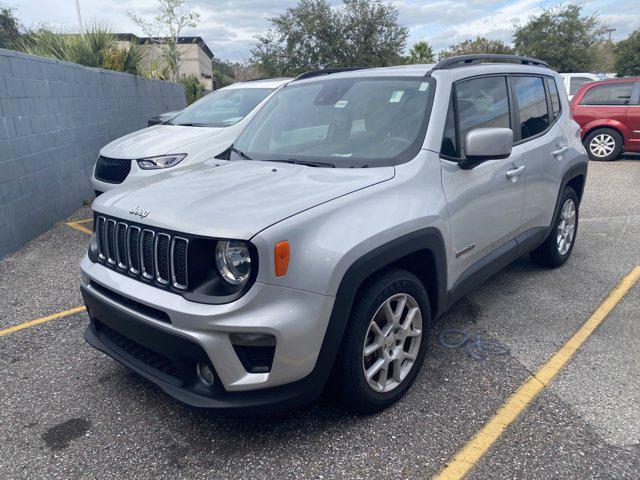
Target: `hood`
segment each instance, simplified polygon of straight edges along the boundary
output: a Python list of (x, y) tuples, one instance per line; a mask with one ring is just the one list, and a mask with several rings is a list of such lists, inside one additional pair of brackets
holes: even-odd
[[(125, 187), (117, 188), (101, 195), (94, 201), (93, 209), (101, 213), (166, 229), (203, 236), (246, 240), (267, 227), (299, 212), (352, 192), (393, 178), (395, 170), (391, 167), (355, 169), (329, 168), (317, 168), (299, 165), (257, 161), (208, 161), (200, 164), (150, 177)], [(149, 212), (143, 220), (129, 212), (136, 207)]]
[(225, 128), (179, 126), (165, 125), (157, 125), (125, 135), (111, 142), (101, 149), (100, 154), (111, 158), (136, 159), (172, 153), (187, 153), (179, 151), (192, 143), (218, 135)]

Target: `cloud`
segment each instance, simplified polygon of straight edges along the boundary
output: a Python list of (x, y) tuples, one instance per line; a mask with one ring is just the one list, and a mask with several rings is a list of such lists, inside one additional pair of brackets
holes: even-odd
[[(437, 0), (433, 1), (411, 0), (392, 0), (399, 9), (399, 20), (410, 28), (408, 47), (418, 40), (428, 40), (437, 51), (461, 40), (479, 35), (511, 43), (514, 24), (526, 22), (531, 15), (539, 14), (543, 8), (550, 8), (561, 4), (563, 0)], [(216, 56), (223, 59), (240, 60), (250, 57), (250, 47), (255, 36), (263, 33), (271, 26), (267, 18), (279, 15), (287, 9), (296, 5), (296, 0), (186, 0), (186, 6), (199, 12), (201, 16), (199, 27), (184, 33), (202, 36)], [(128, 11), (144, 16), (151, 17), (157, 13), (157, 0), (79, 0), (84, 22), (94, 18), (106, 22), (116, 31), (143, 34), (128, 16)], [(45, 23), (71, 31), (78, 29), (74, 0), (12, 0), (25, 26), (34, 26)], [(616, 30), (612, 35), (613, 39), (625, 38), (631, 31), (640, 27), (640, 13), (637, 8), (637, 0), (578, 0), (587, 14), (599, 13), (602, 21)], [(332, 5), (339, 5), (341, 0), (331, 0)]]

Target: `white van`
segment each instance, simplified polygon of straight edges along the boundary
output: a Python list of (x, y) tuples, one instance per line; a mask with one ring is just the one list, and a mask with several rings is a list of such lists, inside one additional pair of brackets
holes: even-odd
[(121, 185), (167, 171), (170, 167), (192, 165), (212, 158), (228, 149), (235, 139), (258, 109), (273, 92), (290, 81), (290, 77), (239, 82), (218, 90), (204, 97), (183, 110), (168, 121), (131, 133), (111, 142), (101, 149), (92, 176), (92, 185), (97, 195)]

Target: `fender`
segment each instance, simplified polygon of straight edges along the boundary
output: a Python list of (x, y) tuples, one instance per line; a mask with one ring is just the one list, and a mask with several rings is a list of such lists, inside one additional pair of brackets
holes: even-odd
[(624, 124), (618, 121), (610, 119), (598, 119), (593, 121), (592, 121), (582, 127), (581, 128), (581, 138), (583, 142), (589, 132), (597, 128), (611, 128), (617, 130), (622, 136), (625, 144), (631, 136), (631, 130)]
[(435, 262), (437, 285), (437, 306), (433, 312), (434, 320), (439, 314), (442, 306), (446, 305), (446, 254), (444, 241), (441, 232), (434, 227), (430, 227), (410, 233), (378, 247), (361, 257), (350, 266), (345, 273), (339, 285), (335, 301), (321, 348), (313, 372), (306, 378), (311, 378), (313, 384), (317, 386), (319, 395), (327, 381), (340, 346), (354, 300), (358, 290), (368, 277), (385, 267), (407, 256), (420, 251), (427, 250), (432, 254)]

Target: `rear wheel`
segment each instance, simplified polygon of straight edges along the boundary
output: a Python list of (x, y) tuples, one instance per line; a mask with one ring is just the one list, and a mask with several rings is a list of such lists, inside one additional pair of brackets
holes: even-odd
[(425, 288), (416, 276), (404, 270), (393, 270), (365, 286), (356, 299), (335, 366), (335, 386), (352, 409), (365, 413), (372, 413), (387, 407), (399, 399), (410, 387), (420, 369), (426, 352), (431, 319), (429, 301)]
[(562, 193), (560, 201), (560, 206), (556, 215), (552, 229), (544, 243), (534, 250), (530, 255), (533, 261), (539, 265), (553, 268), (558, 267), (565, 263), (571, 254), (575, 243), (575, 237), (577, 232), (579, 212), (579, 206), (577, 196), (574, 190), (570, 187), (566, 187)]
[(591, 160), (600, 161), (610, 161), (616, 159), (621, 153), (623, 146), (623, 137), (615, 130), (607, 128), (600, 128), (590, 133), (584, 140), (584, 145)]

